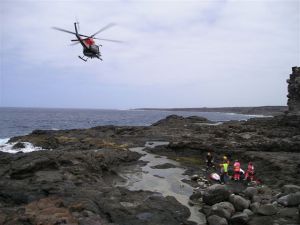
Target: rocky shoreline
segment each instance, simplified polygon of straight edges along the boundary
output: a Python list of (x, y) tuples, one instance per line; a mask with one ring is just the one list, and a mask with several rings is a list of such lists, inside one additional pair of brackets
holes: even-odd
[[(246, 121), (232, 121), (221, 123), (215, 123), (201, 117), (184, 117), (173, 115), (159, 121), (150, 126), (102, 126), (86, 129), (60, 130), (56, 131), (36, 130), (27, 135), (11, 138), (9, 141), (19, 153), (13, 154), (0, 152), (0, 224), (9, 225), (57, 225), (61, 224), (80, 225), (187, 225), (196, 223), (188, 220), (191, 214), (189, 208), (183, 205), (174, 196), (165, 196), (158, 192), (143, 190), (131, 190), (116, 184), (123, 179), (118, 173), (129, 165), (144, 167), (148, 163), (139, 161), (140, 154), (129, 149), (133, 147), (143, 147), (146, 142), (161, 141), (168, 142), (168, 144), (144, 149), (148, 152), (167, 157), (179, 163), (189, 177), (183, 182), (195, 188), (195, 193), (190, 198), (190, 205), (197, 205), (206, 216), (208, 225), (244, 224), (255, 225), (269, 225), (299, 224), (300, 195), (300, 116), (297, 111), (299, 102), (298, 93), (300, 89), (295, 88), (294, 82), (298, 82), (299, 70), (293, 69), (293, 90), (289, 97), (293, 99), (289, 113), (269, 118), (257, 118)], [(254, 163), (257, 177), (261, 180), (261, 184), (248, 186), (242, 183), (230, 182), (224, 186), (209, 180), (209, 173), (205, 171), (205, 156), (208, 150), (214, 153), (217, 165), (225, 153), (231, 161), (239, 159), (244, 169), (250, 160)], [(23, 154), (22, 149), (27, 141), (44, 150)], [(175, 169), (173, 163), (153, 166), (154, 170)], [(199, 179), (193, 179), (195, 173)]]
[(176, 111), (193, 112), (213, 112), (232, 113), (250, 115), (257, 115), (272, 116), (276, 116), (281, 114), (285, 112), (288, 108), (287, 106), (261, 106), (259, 107), (221, 107), (211, 108), (207, 107), (197, 108), (139, 108), (134, 110), (136, 110), (165, 111), (170, 111), (175, 113)]
[[(29, 142), (44, 149), (52, 149), (28, 153), (21, 152), (16, 154), (0, 153), (1, 173), (0, 185), (1, 223), (6, 224), (134, 224), (194, 224), (186, 220), (189, 216), (189, 210), (171, 197), (167, 198), (149, 191), (131, 191), (114, 186), (114, 182), (120, 178), (115, 171), (130, 163), (137, 163), (140, 155), (129, 150), (128, 147), (143, 146), (146, 141), (169, 141), (168, 146), (159, 146), (147, 150), (156, 154), (165, 155), (182, 163), (187, 169), (187, 174), (203, 174), (205, 153), (209, 150), (213, 151), (216, 156), (226, 154), (232, 159), (239, 158), (244, 166), (250, 159), (254, 162), (257, 169), (257, 175), (272, 192), (279, 194), (285, 184), (300, 185), (300, 152), (300, 130), (297, 126), (283, 125), (281, 117), (252, 119), (248, 121), (231, 121), (218, 125), (199, 117), (191, 117), (185, 118), (173, 115), (166, 118), (148, 127), (127, 127), (105, 126), (88, 129), (51, 131), (41, 131), (37, 130), (28, 135), (12, 138), (9, 142), (16, 142), (21, 147), (21, 142)], [(268, 205), (274, 200), (274, 195), (268, 195)], [(48, 206), (44, 209), (36, 206), (40, 204)], [(202, 191), (201, 196), (208, 190), (206, 186)], [(294, 214), (291, 219), (299, 218)], [(249, 218), (262, 217), (258, 215)], [(255, 224), (251, 219), (249, 224)]]

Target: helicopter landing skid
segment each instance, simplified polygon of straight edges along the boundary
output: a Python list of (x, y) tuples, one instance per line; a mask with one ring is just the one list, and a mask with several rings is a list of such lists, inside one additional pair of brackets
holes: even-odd
[(86, 62), (88, 60), (83, 58), (84, 57), (78, 56), (80, 59)]

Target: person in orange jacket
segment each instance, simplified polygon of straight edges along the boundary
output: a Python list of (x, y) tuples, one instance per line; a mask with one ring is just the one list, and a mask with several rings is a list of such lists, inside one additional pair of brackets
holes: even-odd
[(249, 162), (248, 165), (247, 170), (245, 174), (245, 180), (248, 180), (253, 181), (254, 179), (254, 172), (255, 174), (254, 166), (252, 162)]
[(234, 172), (233, 179), (236, 180), (240, 180), (240, 168), (241, 170), (240, 162), (237, 160), (236, 159), (233, 168), (234, 166)]

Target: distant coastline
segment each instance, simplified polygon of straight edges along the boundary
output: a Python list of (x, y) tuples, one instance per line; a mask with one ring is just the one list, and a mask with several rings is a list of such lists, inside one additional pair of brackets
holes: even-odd
[(230, 113), (234, 113), (248, 115), (259, 115), (270, 116), (274, 116), (282, 114), (289, 109), (288, 108), (287, 106), (260, 106), (258, 107), (216, 107), (210, 108), (206, 107), (196, 108), (137, 108), (133, 110), (144, 110), (165, 111), (172, 111), (176, 112), (177, 111), (198, 112), (215, 112)]

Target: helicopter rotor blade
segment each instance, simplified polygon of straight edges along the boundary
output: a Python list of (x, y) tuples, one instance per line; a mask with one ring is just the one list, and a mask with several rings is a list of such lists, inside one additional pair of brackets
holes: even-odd
[(105, 30), (110, 28), (111, 27), (115, 26), (115, 24), (113, 23), (111, 23), (107, 25), (102, 28), (92, 35), (89, 37), (93, 37), (101, 32), (103, 32)]
[(110, 39), (98, 38), (93, 38), (99, 40), (112, 42), (119, 43), (125, 43), (123, 41), (115, 40)]
[(76, 45), (80, 43), (78, 40), (77, 42), (75, 42), (69, 45), (72, 46)]
[(80, 31), (80, 26), (77, 16), (75, 16), (75, 19), (78, 27), (78, 31)]
[[(76, 34), (77, 33), (73, 32), (60, 28), (56, 27), (52, 27), (53, 29), (67, 33), (73, 34), (76, 35)], [(79, 36), (88, 37), (90, 36), (79, 34), (78, 33)]]

